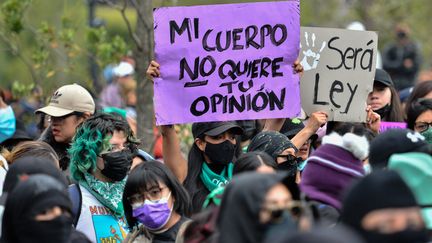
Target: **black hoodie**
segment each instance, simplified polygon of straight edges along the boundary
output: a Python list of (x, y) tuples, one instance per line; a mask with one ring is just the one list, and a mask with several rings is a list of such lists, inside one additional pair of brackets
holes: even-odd
[(278, 183), (287, 183), (283, 180), (287, 178), (287, 174), (263, 174), (252, 172), (246, 172), (234, 177), (230, 184), (226, 187), (221, 204), (220, 213), (217, 221), (217, 225), (219, 232), (219, 242), (228, 243), (240, 243), (247, 242), (249, 243), (260, 242), (264, 239), (266, 231), (266, 226), (259, 223), (259, 214), (266, 195), (271, 188)]
[[(1, 242), (50, 242), (66, 243), (70, 241), (72, 226), (72, 220), (70, 215), (71, 209), (71, 203), (67, 193), (65, 185), (52, 177), (47, 175), (38, 174), (27, 177), (22, 177), (20, 181), (14, 189), (10, 192), (6, 202), (5, 211), (3, 218)], [(64, 211), (61, 215), (51, 220), (41, 221), (37, 221), (34, 217), (56, 206), (61, 207)], [(69, 212), (69, 217), (65, 212)]]

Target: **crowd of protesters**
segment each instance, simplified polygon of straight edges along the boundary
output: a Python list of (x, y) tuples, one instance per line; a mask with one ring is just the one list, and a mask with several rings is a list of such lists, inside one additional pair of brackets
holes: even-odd
[[(180, 139), (174, 126), (155, 127), (156, 150), (142, 151), (136, 135), (136, 82), (133, 78), (135, 62), (126, 58), (117, 65), (107, 67), (104, 74), (108, 84), (97, 99), (87, 89), (77, 84), (70, 84), (58, 87), (45, 107), (40, 99), (42, 91), (36, 87), (27, 98), (14, 103), (5, 88), (0, 90), (0, 204), (1, 242), (236, 242), (318, 242), (411, 243), (432, 241), (432, 79), (416, 81), (421, 61), (418, 48), (410, 38), (409, 27), (399, 24), (396, 29), (397, 43), (387, 46), (383, 53), (383, 69), (377, 68), (372, 91), (367, 98), (367, 108), (363, 111), (367, 118), (366, 123), (356, 123), (328, 121), (326, 112), (320, 111), (298, 118), (193, 123), (191, 131), (194, 141), (187, 155), (182, 152)], [(391, 129), (380, 133), (380, 122), (406, 122), (408, 129)], [(150, 79), (161, 76), (160, 65), (152, 60), (147, 70)], [(302, 75), (303, 67), (296, 61), (293, 67), (298, 75)], [(34, 117), (24, 125), (24, 116)]]

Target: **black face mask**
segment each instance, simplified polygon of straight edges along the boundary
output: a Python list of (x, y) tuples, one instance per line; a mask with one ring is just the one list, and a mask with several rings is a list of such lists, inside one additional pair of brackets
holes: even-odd
[(72, 221), (71, 217), (65, 215), (61, 215), (50, 221), (42, 221), (30, 220), (24, 221), (17, 227), (18, 237), (18, 242), (22, 243), (27, 242), (62, 243), (70, 242), (70, 238), (72, 227)]
[(131, 168), (132, 162), (133, 157), (131, 151), (127, 149), (116, 152), (101, 154), (101, 156), (104, 161), (104, 169), (100, 171), (104, 176), (115, 181), (120, 181), (124, 179)]
[(388, 104), (383, 107), (379, 109), (374, 111), (376, 113), (380, 115), (381, 119), (383, 119), (387, 117), (388, 116), (391, 109), (391, 106)]
[(266, 240), (262, 242), (274, 242), (281, 234), (285, 234), (288, 231), (294, 231), (298, 228), (297, 224), (291, 217), (289, 213), (285, 210), (274, 210), (276, 211), (272, 211), (271, 218), (270, 222), (264, 225), (263, 229), (266, 233), (264, 239), (267, 239)]
[(278, 157), (283, 157), (287, 160), (281, 163), (278, 163), (277, 168), (279, 170), (284, 171), (288, 171), (290, 176), (295, 175), (298, 169), (298, 164), (303, 161), (302, 160), (299, 156), (298, 158), (292, 155), (278, 155)]
[(426, 230), (412, 230), (408, 229), (402, 231), (390, 234), (384, 234), (373, 231), (365, 231), (363, 236), (367, 241), (369, 243), (424, 243), (429, 242), (428, 235)]
[(229, 141), (227, 140), (223, 142), (218, 144), (213, 144), (209, 142), (206, 142), (206, 147), (204, 152), (209, 158), (212, 163), (220, 164), (224, 164), (225, 165), (231, 162), (232, 162), (235, 153), (236, 147), (237, 146), (233, 144)]
[(407, 37), (407, 36), (406, 32), (402, 31), (398, 31), (400, 32), (397, 32), (397, 38), (399, 39), (403, 39)]

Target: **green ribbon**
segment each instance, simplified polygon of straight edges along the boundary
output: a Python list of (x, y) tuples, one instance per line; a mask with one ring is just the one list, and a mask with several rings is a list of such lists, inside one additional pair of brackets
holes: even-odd
[(202, 166), (202, 171), (200, 175), (200, 177), (204, 184), (207, 189), (211, 192), (218, 188), (227, 184), (228, 184), (232, 177), (233, 170), (234, 166), (233, 163), (229, 163), (223, 170), (221, 174), (217, 174), (212, 171), (208, 166), (206, 162), (204, 162)]
[(211, 203), (212, 203), (217, 206), (220, 206), (222, 198), (223, 193), (225, 189), (225, 187), (218, 187), (209, 194), (206, 198), (206, 199), (203, 204), (203, 209), (207, 208), (210, 204)]
[(80, 180), (79, 184), (86, 188), (99, 202), (105, 206), (110, 209), (117, 218), (122, 218), (124, 215), (124, 210), (122, 201), (122, 197), (127, 177), (121, 181), (112, 183), (108, 182), (103, 182), (99, 180), (92, 175), (88, 173), (84, 173), (84, 180)]

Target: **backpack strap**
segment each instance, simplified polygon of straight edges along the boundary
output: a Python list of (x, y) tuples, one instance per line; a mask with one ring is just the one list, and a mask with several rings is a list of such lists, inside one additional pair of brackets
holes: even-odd
[(187, 220), (183, 222), (178, 231), (176, 236), (175, 243), (183, 243), (184, 241), (184, 234), (187, 228), (193, 221), (191, 219), (187, 219)]
[(70, 184), (68, 188), (69, 196), (71, 200), (72, 204), (73, 223), (74, 227), (76, 227), (81, 213), (82, 201), (82, 197), (80, 188), (78, 184)]

